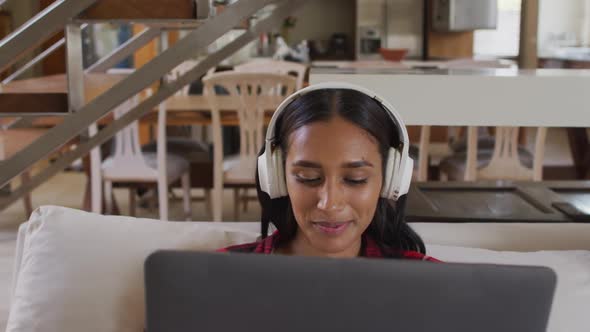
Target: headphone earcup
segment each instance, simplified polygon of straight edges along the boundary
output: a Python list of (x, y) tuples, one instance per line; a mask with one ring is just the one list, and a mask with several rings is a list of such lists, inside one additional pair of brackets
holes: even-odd
[(388, 162), (386, 166), (386, 172), (384, 175), (384, 185), (382, 190), (381, 197), (396, 200), (401, 196), (407, 194), (409, 190), (413, 168), (413, 159), (407, 155), (405, 156), (395, 148), (390, 148), (388, 156)]
[(267, 160), (268, 158), (266, 154), (268, 150), (264, 149), (266, 150), (258, 157), (257, 161), (257, 165), (258, 179), (261, 191), (262, 191), (270, 195), (271, 191), (271, 182), (270, 177), (268, 173)]
[(276, 149), (269, 155), (266, 154), (270, 151), (267, 150), (259, 156), (257, 161), (258, 167), (258, 176), (261, 190), (269, 195), (271, 199), (286, 196), (287, 194), (282, 157), (282, 153), (280, 149)]
[(381, 193), (381, 197), (391, 199), (395, 198), (396, 178), (398, 177), (399, 169), (399, 164), (401, 157), (401, 155), (398, 150), (394, 148), (390, 148), (388, 154), (386, 166), (383, 175), (383, 185)]
[(277, 148), (273, 151), (272, 156), (272, 161), (273, 165), (272, 172), (274, 175), (273, 190), (275, 194), (274, 198), (282, 197), (288, 195), (286, 187), (286, 183), (284, 167), (283, 158), (283, 154), (281, 150)]
[(408, 156), (405, 161), (403, 165), (403, 169), (400, 169), (400, 173), (399, 184), (398, 186), (399, 190), (398, 196), (404, 195), (408, 193), (410, 187), (412, 176), (414, 163), (413, 159)]

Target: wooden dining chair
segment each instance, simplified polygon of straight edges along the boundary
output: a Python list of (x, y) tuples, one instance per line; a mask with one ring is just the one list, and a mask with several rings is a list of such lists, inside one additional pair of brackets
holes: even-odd
[[(167, 147), (168, 153), (180, 155), (187, 159), (190, 168), (192, 188), (203, 188), (204, 196), (191, 196), (192, 201), (204, 202), (207, 210), (211, 215), (211, 195), (213, 162), (210, 153), (209, 143), (207, 139), (207, 127), (199, 125), (182, 125), (168, 128)], [(165, 77), (168, 82), (174, 81), (192, 69), (199, 63), (195, 60), (188, 60), (181, 63), (170, 72)], [(152, 141), (142, 146), (144, 152), (157, 152), (157, 141)], [(175, 93), (175, 96), (188, 96), (190, 91), (190, 83)], [(164, 102), (161, 107), (168, 108), (167, 102)]]
[(543, 163), (547, 128), (543, 127), (536, 128), (534, 147), (533, 153), (519, 143), (519, 132), (525, 133), (517, 127), (495, 127), (495, 134), (492, 144), (486, 143), (482, 148), (478, 147), (482, 141), (481, 137), (478, 133), (477, 127), (468, 127), (466, 150), (459, 150), (452, 155), (442, 160), (439, 166), (442, 180), (462, 180), (466, 181), (485, 180), (524, 180), (541, 181), (543, 177)]
[(277, 73), (287, 75), (294, 75), (297, 80), (296, 89), (298, 90), (303, 88), (305, 76), (309, 67), (303, 64), (289, 61), (285, 61), (268, 59), (255, 59), (233, 67), (235, 71), (242, 72), (265, 73)]
[[(293, 76), (271, 73), (259, 73), (227, 71), (208, 75), (203, 79), (205, 95), (210, 105), (212, 116), (212, 124), (214, 148), (214, 176), (213, 209), (214, 221), (222, 221), (222, 192), (224, 187), (234, 188), (234, 218), (238, 219), (239, 188), (254, 188), (257, 156), (263, 144), (265, 112), (274, 111), (284, 99), (296, 90), (296, 80)], [(222, 87), (237, 104), (237, 115), (239, 123), (240, 141), (239, 154), (223, 159), (223, 139), (221, 133), (221, 115), (220, 98), (228, 98), (228, 95), (221, 96), (217, 93), (215, 87)]]
[[(492, 137), (484, 127), (467, 127), (467, 137), (466, 141), (456, 137), (452, 148), (454, 153), (441, 161), (439, 165), (442, 179), (471, 181), (478, 180), (495, 180), (500, 179), (541, 181), (547, 128), (541, 127), (536, 128), (534, 147), (532, 152), (527, 148), (519, 144), (519, 133), (524, 135), (524, 130), (518, 127), (494, 127), (495, 133)], [(518, 69), (514, 61), (500, 60), (458, 59), (447, 63), (446, 68), (451, 69)]]
[[(166, 109), (161, 103), (158, 108), (157, 152), (143, 152), (139, 144), (138, 121), (135, 121), (117, 133), (114, 138), (114, 151), (97, 167), (96, 162), (91, 162), (92, 172), (92, 198), (93, 211), (102, 213), (102, 183), (104, 183), (106, 212), (110, 214), (112, 205), (111, 199), (114, 182), (130, 187), (130, 214), (134, 216), (136, 187), (154, 184), (158, 190), (159, 215), (161, 220), (169, 220), (168, 201), (168, 186), (172, 183), (181, 180), (183, 191), (183, 199), (185, 216), (186, 220), (191, 220), (190, 182), (189, 163), (183, 157), (173, 154), (167, 153), (166, 134)], [(123, 116), (138, 104), (139, 97), (137, 94), (113, 110), (115, 120)], [(95, 156), (90, 158), (94, 161), (101, 160), (98, 147), (92, 150)], [(95, 124), (90, 129), (92, 136), (96, 133)], [(151, 90), (147, 90), (149, 96)]]

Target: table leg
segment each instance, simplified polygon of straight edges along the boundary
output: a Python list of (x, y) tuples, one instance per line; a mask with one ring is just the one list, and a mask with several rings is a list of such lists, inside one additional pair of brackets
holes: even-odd
[(586, 179), (590, 178), (590, 143), (586, 132), (586, 128), (567, 128), (568, 138), (570, 146), (570, 149), (576, 170), (578, 179)]
[[(83, 167), (86, 177), (86, 181), (83, 200), (82, 203), (82, 209), (85, 211), (92, 212), (91, 201), (91, 177), (90, 156), (86, 155), (83, 159)], [(120, 215), (120, 210), (116, 201), (114, 195), (112, 195), (112, 210), (114, 215)], [(104, 193), (103, 191), (102, 203), (102, 207), (106, 206), (105, 201)]]

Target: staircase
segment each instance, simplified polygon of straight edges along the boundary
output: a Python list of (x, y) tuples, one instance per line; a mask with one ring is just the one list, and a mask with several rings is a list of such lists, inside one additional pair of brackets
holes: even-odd
[[(114, 134), (153, 109), (184, 86), (196, 80), (217, 64), (243, 47), (263, 33), (279, 26), (286, 17), (309, 0), (238, 0), (217, 14), (211, 0), (58, 0), (0, 42), (0, 72), (5, 71), (23, 56), (40, 45), (58, 31), (65, 30), (66, 37), (42, 52), (27, 64), (3, 81), (0, 87), (0, 123), (6, 129), (32, 126), (41, 119), (52, 128), (29, 145), (0, 160), (0, 192), (0, 210), (5, 208), (71, 164), (75, 160), (85, 156), (95, 147), (109, 140)], [(82, 29), (89, 25), (103, 22), (138, 23), (147, 26), (145, 30), (87, 69), (82, 67)], [(165, 31), (174, 29), (191, 29), (188, 34), (130, 75), (111, 75), (104, 72)], [(171, 82), (164, 82), (162, 78), (179, 64), (190, 58), (232, 29), (239, 27), (250, 18), (255, 18), (239, 37), (221, 49), (203, 59), (190, 71)], [(57, 75), (24, 80), (13, 80), (63, 43), (67, 47), (67, 75)], [(88, 134), (89, 126), (105, 116), (118, 105), (156, 82), (160, 83), (157, 91), (120, 119), (112, 122), (93, 135)], [(17, 188), (6, 189), (9, 183), (36, 163), (46, 158), (75, 138), (78, 144)], [(16, 118), (21, 119), (8, 124), (2, 118)]]

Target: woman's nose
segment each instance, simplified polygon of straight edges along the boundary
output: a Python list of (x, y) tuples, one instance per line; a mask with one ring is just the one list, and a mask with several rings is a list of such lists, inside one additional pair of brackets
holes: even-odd
[(334, 181), (329, 181), (325, 180), (323, 185), (319, 189), (318, 194), (319, 198), (318, 202), (317, 207), (322, 210), (341, 210), (344, 206), (344, 197), (342, 188)]

